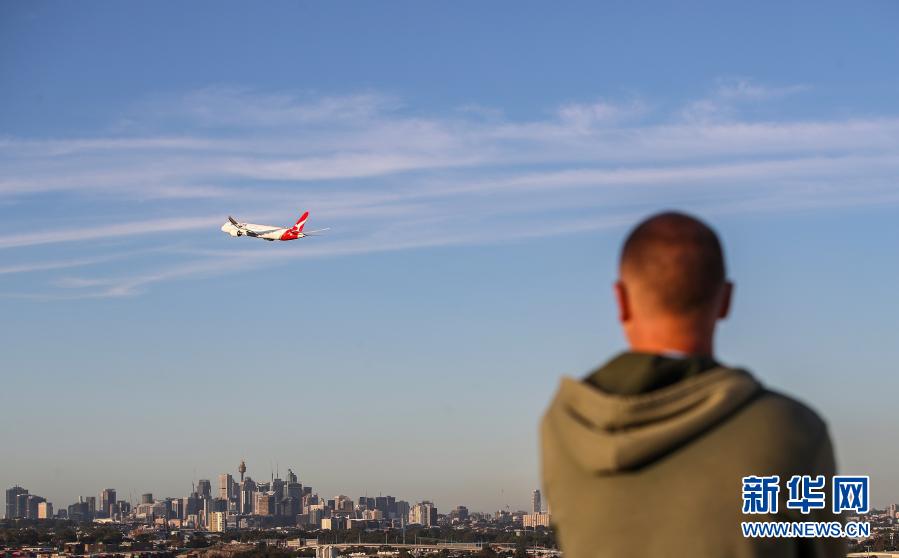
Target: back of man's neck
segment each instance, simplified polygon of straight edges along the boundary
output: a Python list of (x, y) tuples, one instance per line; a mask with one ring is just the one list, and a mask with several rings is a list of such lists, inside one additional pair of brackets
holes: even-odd
[(630, 342), (630, 350), (635, 352), (656, 354), (676, 358), (683, 358), (693, 356), (713, 356), (713, 344), (711, 341), (693, 340), (678, 340), (680, 341), (662, 342)]

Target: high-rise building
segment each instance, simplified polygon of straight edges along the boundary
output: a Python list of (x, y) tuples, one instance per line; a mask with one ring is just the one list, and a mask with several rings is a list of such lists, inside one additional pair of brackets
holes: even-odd
[(180, 497), (175, 499), (167, 499), (166, 502), (170, 509), (169, 517), (179, 519), (184, 519), (184, 501)]
[(366, 496), (361, 496), (358, 500), (358, 506), (363, 509), (374, 509), (375, 503), (375, 498), (370, 498)]
[(318, 528), (321, 524), (323, 514), (323, 510), (319, 508), (311, 508), (304, 514), (305, 518), (305, 525)]
[(347, 518), (343, 516), (333, 516), (329, 518), (323, 518), (320, 520), (321, 530), (332, 530), (347, 529)]
[(240, 483), (240, 498), (238, 510), (242, 514), (248, 515), (254, 513), (254, 496), (257, 490), (256, 484), (251, 477), (246, 477), (246, 479)]
[(247, 469), (246, 465), (244, 461), (245, 460), (241, 460), (240, 465), (239, 463), (238, 471), (240, 475), (240, 481), (242, 484), (244, 480), (244, 476)]
[(462, 505), (458, 505), (452, 513), (450, 514), (461, 522), (466, 522), (469, 518), (469, 512), (467, 507)]
[(28, 519), (38, 519), (39, 511), (39, 507), (41, 503), (46, 502), (45, 498), (34, 495), (27, 495), (25, 503), (25, 513), (24, 517)]
[(226, 529), (226, 523), (227, 513), (225, 512), (217, 511), (210, 514), (209, 523), (209, 531), (216, 532), (224, 532)]
[(19, 511), (17, 502), (18, 496), (24, 494), (28, 494), (28, 490), (16, 485), (6, 490), (6, 503), (5, 518), (8, 519), (18, 518), (23, 516)]
[(332, 508), (336, 510), (352, 512), (354, 508), (354, 505), (352, 499), (344, 495), (338, 495), (333, 501)]
[(279, 478), (274, 478), (271, 483), (271, 487), (270, 490), (274, 493), (275, 502), (280, 502), (285, 496), (285, 484), (283, 480)]
[(364, 510), (362, 513), (362, 520), (374, 520), (378, 521), (384, 518), (384, 515), (382, 511), (378, 509), (372, 510)]
[(197, 486), (197, 493), (201, 499), (207, 499), (212, 497), (211, 490), (211, 482), (207, 479), (199, 479)]
[(94, 516), (94, 512), (91, 511), (88, 503), (82, 500), (82, 501), (69, 505), (67, 512), (68, 519), (75, 521), (91, 521)]
[(148, 520), (152, 519), (153, 508), (153, 504), (147, 504), (141, 503), (136, 506), (135, 511), (135, 516), (140, 519), (144, 519)]
[(233, 478), (231, 474), (226, 473), (219, 475), (219, 493), (218, 498), (230, 501), (234, 495), (232, 492)]
[(530, 514), (525, 514), (522, 518), (522, 526), (535, 528), (538, 527), (549, 527), (551, 522), (551, 517), (549, 513), (537, 512)]
[(262, 516), (274, 515), (274, 498), (272, 493), (268, 492), (258, 492), (255, 494), (254, 505), (254, 514)]
[(37, 517), (39, 519), (49, 519), (53, 518), (53, 507), (51, 503), (45, 501), (38, 504)]
[(387, 516), (388, 510), (388, 498), (385, 496), (379, 496), (375, 498), (375, 504), (374, 509), (381, 511), (383, 515)]
[(171, 506), (165, 501), (158, 501), (147, 505), (150, 511), (150, 515), (155, 519), (163, 519), (168, 520), (171, 515)]
[(221, 511), (222, 512), (228, 512), (228, 500), (221, 498), (216, 498), (211, 501), (211, 505), (210, 510), (213, 512)]
[(410, 506), (409, 502), (402, 500), (396, 502), (396, 517), (400, 519), (404, 523), (408, 523), (408, 519), (410, 512)]
[(302, 504), (300, 499), (295, 497), (287, 497), (282, 502), (280, 515), (290, 517), (294, 517), (300, 514), (302, 509)]
[(115, 509), (115, 513), (120, 516), (123, 517), (127, 515), (131, 512), (131, 505), (128, 501), (120, 500), (116, 504)]
[(153, 502), (153, 497), (152, 493), (146, 493), (141, 495), (141, 504), (152, 504)]
[(32, 496), (26, 493), (24, 494), (18, 494), (16, 497), (16, 502), (15, 506), (16, 512), (16, 517), (21, 518), (28, 518), (28, 508), (29, 498)]
[(286, 485), (285, 498), (294, 498), (301, 502), (303, 495), (302, 487), (301, 483), (288, 481)]
[(541, 492), (538, 488), (532, 492), (532, 506), (531, 513), (538, 514), (542, 512), (542, 503)]
[(194, 493), (189, 496), (182, 499), (182, 519), (187, 519), (189, 516), (198, 514), (202, 508), (201, 500), (197, 494), (198, 493)]
[(98, 514), (102, 517), (109, 517), (115, 512), (112, 508), (116, 502), (116, 489), (108, 488), (99, 493), (98, 500)]
[(409, 514), (409, 523), (422, 525), (424, 527), (437, 526), (437, 508), (431, 501), (424, 501), (413, 506), (412, 507)]
[(82, 501), (87, 504), (88, 508), (88, 512), (89, 512), (92, 518), (95, 513), (96, 515), (97, 507), (97, 501), (96, 497), (92, 496), (85, 496)]
[(285, 486), (285, 496), (282, 502), (281, 516), (295, 517), (300, 514), (302, 510), (302, 504), (303, 496), (302, 485), (296, 481), (297, 477), (289, 468), (288, 473), (288, 480)]

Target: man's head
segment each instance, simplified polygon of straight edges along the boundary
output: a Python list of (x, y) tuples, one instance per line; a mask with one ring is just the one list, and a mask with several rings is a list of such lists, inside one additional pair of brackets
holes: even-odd
[(694, 354), (711, 354), (715, 321), (727, 316), (733, 286), (727, 281), (722, 248), (715, 232), (698, 219), (681, 213), (666, 212), (652, 216), (641, 223), (630, 233), (621, 251), (619, 278), (615, 288), (621, 322), (633, 349), (650, 352), (676, 351)]

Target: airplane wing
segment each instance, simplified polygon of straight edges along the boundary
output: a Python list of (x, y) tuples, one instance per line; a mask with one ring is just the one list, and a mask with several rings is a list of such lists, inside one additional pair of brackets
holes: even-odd
[(245, 224), (240, 223), (233, 218), (234, 217), (229, 216), (228, 219), (230, 223), (242, 232), (249, 236), (255, 237), (258, 236), (278, 231), (278, 228), (274, 228), (267, 230), (256, 230), (248, 228)]
[(276, 228), (265, 230), (251, 229), (245, 226), (239, 226), (240, 231), (247, 236), (254, 237), (258, 237), (267, 234), (277, 232), (283, 229)]
[(259, 233), (250, 229), (244, 224), (240, 223), (230, 216), (228, 216), (229, 222), (241, 232), (249, 236), (256, 237)]

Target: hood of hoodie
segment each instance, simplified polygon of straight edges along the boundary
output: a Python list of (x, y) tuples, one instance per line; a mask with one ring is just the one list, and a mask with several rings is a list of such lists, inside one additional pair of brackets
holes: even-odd
[(730, 416), (752, 397), (762, 387), (747, 371), (723, 367), (718, 367), (670, 386), (639, 395), (616, 395), (605, 392), (587, 383), (568, 377), (563, 378), (556, 394), (544, 418), (544, 436), (551, 436), (583, 469), (600, 474), (608, 474), (635, 469), (659, 459), (681, 447)]

